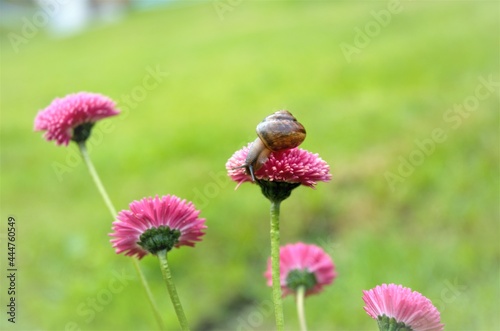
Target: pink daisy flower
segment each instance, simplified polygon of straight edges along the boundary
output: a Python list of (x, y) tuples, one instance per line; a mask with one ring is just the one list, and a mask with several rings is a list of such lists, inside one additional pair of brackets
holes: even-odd
[[(275, 152), (271, 152), (266, 162), (254, 173), (256, 181), (265, 197), (274, 202), (281, 202), (290, 196), (292, 190), (301, 185), (307, 186), (313, 188), (318, 181), (328, 182), (331, 178), (328, 164), (317, 155), (302, 149), (295, 148), (284, 150)], [(251, 175), (247, 173), (246, 169), (241, 167), (245, 162), (249, 150), (252, 142), (233, 154), (226, 164), (226, 168), (231, 179), (239, 184), (235, 187), (237, 188), (244, 182), (249, 182), (253, 183)]]
[[(267, 161), (254, 173), (257, 180), (281, 182), (296, 183), (313, 188), (319, 180), (325, 182), (331, 180), (331, 176), (328, 164), (317, 155), (302, 149), (294, 148), (285, 150), (271, 153)], [(248, 174), (244, 168), (237, 168), (244, 164), (252, 142), (247, 145), (233, 154), (226, 164), (226, 168), (231, 179), (240, 185), (245, 182), (252, 182), (251, 174)]]
[(205, 219), (198, 217), (200, 211), (196, 210), (192, 202), (187, 202), (173, 195), (167, 195), (160, 198), (156, 194), (155, 198), (147, 197), (129, 204), (130, 210), (123, 210), (117, 214), (117, 221), (113, 222), (113, 232), (109, 235), (115, 238), (110, 240), (117, 254), (123, 253), (129, 256), (136, 256), (140, 259), (149, 253), (155, 254), (162, 250), (170, 250), (174, 247), (189, 246), (193, 247), (197, 241), (201, 241), (201, 237), (205, 234), (202, 230), (206, 228)]
[[(323, 249), (315, 245), (300, 243), (286, 245), (280, 248), (280, 280), (283, 296), (295, 293), (299, 286), (305, 286), (305, 296), (318, 293), (322, 291), (324, 286), (332, 283), (336, 277), (335, 266), (329, 255), (325, 253)], [(269, 258), (266, 271), (264, 275), (267, 279), (267, 285), (272, 286), (271, 258)]]
[(43, 110), (39, 111), (35, 119), (34, 126), (34, 131), (48, 131), (43, 135), (47, 141), (54, 140), (57, 145), (68, 145), (69, 141), (73, 140), (77, 142), (85, 141), (90, 135), (91, 128), (96, 121), (119, 114), (115, 104), (111, 99), (100, 94), (84, 92), (68, 95), (63, 98), (55, 98), (50, 105)]
[(439, 331), (443, 330), (444, 325), (440, 323), (440, 313), (432, 304), (430, 300), (421, 294), (408, 288), (393, 284), (383, 284), (367, 291), (363, 291), (364, 308), (370, 317), (378, 320), (380, 330), (400, 330), (427, 331)]

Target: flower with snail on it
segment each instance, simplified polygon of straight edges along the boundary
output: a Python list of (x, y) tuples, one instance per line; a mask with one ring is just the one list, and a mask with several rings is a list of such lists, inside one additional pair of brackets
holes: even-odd
[(103, 95), (95, 93), (79, 92), (80, 93), (71, 94), (64, 97), (54, 99), (51, 104), (44, 109), (39, 111), (35, 119), (34, 126), (34, 131), (46, 131), (44, 136), (47, 141), (54, 140), (57, 145), (68, 145), (70, 140), (77, 142), (84, 142), (90, 135), (91, 130), (96, 121), (119, 114), (114, 101)]
[(200, 211), (196, 210), (192, 202), (188, 202), (173, 195), (167, 195), (160, 198), (157, 194), (154, 198), (148, 197), (138, 201), (134, 201), (129, 205), (130, 209), (119, 212), (117, 216), (117, 221), (113, 222), (113, 232), (109, 235), (114, 238), (110, 240), (117, 254), (123, 253), (129, 256), (136, 256), (140, 259), (149, 253), (155, 254), (163, 250), (169, 251), (174, 247), (189, 246), (193, 247), (197, 241), (201, 241), (201, 237), (205, 234), (202, 230), (207, 228), (204, 218), (198, 218)]
[[(284, 194), (284, 197), (279, 195), (278, 200), (282, 200), (288, 197), (292, 189), (302, 185), (314, 188), (318, 181), (329, 182), (333, 176), (329, 173), (330, 169), (327, 163), (317, 155), (299, 148), (293, 148), (275, 152), (271, 152), (268, 159), (255, 173), (256, 182), (261, 188), (265, 196), (272, 199), (275, 198), (274, 194), (276, 190)], [(231, 179), (238, 183), (236, 189), (244, 182), (253, 182), (251, 176), (245, 169), (241, 167), (245, 162), (248, 153), (252, 143), (237, 151), (228, 160), (226, 164), (226, 168)]]
[(439, 331), (443, 330), (444, 325), (440, 323), (440, 313), (428, 298), (417, 292), (400, 285), (390, 284), (383, 284), (367, 291), (363, 291), (363, 301), (366, 303), (364, 309), (370, 317), (377, 320), (380, 331)]
[[(283, 296), (296, 293), (300, 286), (304, 286), (305, 290), (305, 296), (320, 293), (324, 286), (331, 284), (336, 277), (335, 266), (329, 255), (325, 253), (323, 249), (315, 245), (300, 243), (286, 245), (280, 248), (280, 280)], [(269, 259), (266, 271), (264, 275), (267, 279), (267, 285), (272, 287), (272, 276), (271, 259)]]

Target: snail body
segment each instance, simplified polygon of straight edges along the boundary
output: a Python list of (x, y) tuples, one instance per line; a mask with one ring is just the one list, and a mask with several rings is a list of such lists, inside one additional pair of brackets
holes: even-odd
[(306, 136), (306, 131), (302, 124), (298, 122), (294, 116), (289, 112), (285, 110), (280, 110), (266, 117), (262, 122), (257, 125), (256, 131), (258, 136), (251, 146), (244, 163), (241, 167), (246, 169), (247, 173), (251, 175), (253, 181), (255, 181), (254, 171), (258, 171), (267, 160), (271, 152), (280, 151), (297, 147), (303, 142)]

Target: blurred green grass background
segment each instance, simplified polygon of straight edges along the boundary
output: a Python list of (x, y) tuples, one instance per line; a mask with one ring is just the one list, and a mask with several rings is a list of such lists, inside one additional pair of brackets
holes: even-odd
[[(317, 189), (299, 188), (282, 205), (282, 244), (303, 241), (321, 245), (336, 262), (338, 277), (322, 294), (306, 299), (309, 330), (377, 330), (376, 323), (363, 312), (362, 291), (383, 283), (402, 284), (427, 296), (439, 309), (447, 330), (499, 330), (499, 269), (499, 11), (498, 2), (401, 2), (401, 12), (391, 16), (391, 21), (348, 61), (339, 46), (343, 43), (355, 46), (356, 31), (375, 21), (372, 13), (387, 9), (388, 2), (286, 1), (244, 1), (231, 3), (221, 18), (212, 2), (175, 4), (160, 10), (134, 13), (119, 23), (95, 27), (83, 34), (65, 39), (51, 39), (41, 31), (15, 53), (4, 30), (1, 39), (1, 183), (2, 247), (9, 214), (17, 220), (18, 321), (11, 326), (2, 310), (2, 330), (148, 330), (157, 328), (128, 257), (115, 255), (108, 241), (112, 221), (74, 147), (57, 147), (32, 132), (34, 115), (57, 97), (79, 91), (99, 92), (114, 98), (125, 113), (97, 124), (90, 145), (92, 158), (117, 208), (126, 209), (130, 201), (157, 194), (174, 194), (195, 202), (208, 222), (207, 236), (194, 249), (184, 248), (170, 252), (173, 275), (193, 330), (273, 330), (273, 314), (266, 308), (272, 294), (263, 277), (269, 250), (269, 204), (254, 185), (244, 184), (236, 191), (226, 176), (224, 164), (234, 151), (255, 138), (254, 127), (265, 116), (281, 108), (290, 110), (305, 126), (309, 134), (302, 147), (318, 154), (331, 165), (332, 182), (318, 184)], [(170, 330), (178, 327), (155, 257), (147, 256), (141, 262)], [(430, 139), (434, 129), (442, 129), (446, 136), (410, 173), (391, 185), (386, 178), (389, 171), (397, 176), (401, 162), (420, 150), (416, 142)], [(446, 113), (476, 93), (480, 77), (497, 83), (472, 112)], [(131, 103), (126, 98), (141, 86), (150, 69), (167, 73), (155, 87)], [(286, 330), (298, 330), (293, 298), (284, 299)], [(123, 287), (106, 296), (119, 278)], [(7, 300), (2, 280), (2, 308)], [(5, 272), (6, 253), (0, 259)]]

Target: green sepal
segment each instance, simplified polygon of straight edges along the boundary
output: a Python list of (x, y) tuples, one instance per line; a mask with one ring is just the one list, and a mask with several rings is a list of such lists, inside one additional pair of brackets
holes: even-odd
[(90, 136), (92, 128), (95, 123), (93, 122), (88, 122), (79, 125), (75, 127), (73, 131), (73, 135), (71, 139), (72, 140), (78, 143), (81, 142), (85, 142)]
[(281, 202), (287, 198), (291, 195), (291, 191), (300, 185), (300, 183), (279, 182), (275, 181), (259, 180), (257, 178), (256, 182), (260, 187), (263, 195), (271, 201), (276, 202)]
[(158, 228), (154, 227), (147, 230), (140, 236), (140, 241), (136, 243), (149, 252), (155, 255), (158, 252), (164, 250), (169, 251), (178, 243), (181, 232), (176, 229), (172, 230), (167, 226), (159, 226)]
[(290, 289), (297, 291), (299, 287), (303, 286), (306, 292), (314, 287), (317, 283), (316, 277), (314, 273), (304, 269), (294, 269), (289, 272), (286, 279), (286, 286)]
[(413, 329), (402, 322), (397, 322), (395, 318), (391, 318), (385, 315), (381, 315), (383, 316), (378, 316), (377, 320), (379, 329), (381, 331), (413, 331)]

